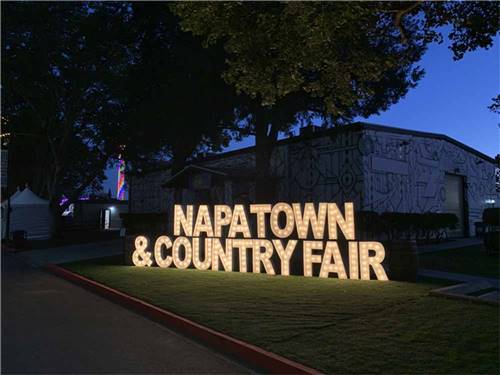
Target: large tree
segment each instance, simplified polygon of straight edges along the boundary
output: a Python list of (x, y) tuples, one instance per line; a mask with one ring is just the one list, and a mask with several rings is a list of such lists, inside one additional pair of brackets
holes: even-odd
[(110, 10), (103, 7), (98, 10), (81, 3), (43, 3), (9, 2), (2, 4), (2, 111), (7, 123), (4, 129), (10, 133), (9, 154), (9, 189), (10, 193), (17, 185), (28, 183), (36, 193), (49, 199), (56, 219), (63, 207), (57, 204), (62, 194), (75, 200), (86, 189), (98, 186), (104, 177), (103, 172), (110, 158), (115, 157), (119, 150), (112, 131), (119, 110), (110, 94), (109, 79), (119, 74), (120, 68), (118, 62), (123, 60), (107, 41), (113, 40), (115, 30), (105, 18), (118, 17), (125, 12), (125, 8), (117, 6)]
[(162, 157), (171, 158), (174, 171), (181, 169), (188, 159), (200, 151), (220, 150), (233, 135), (232, 128), (240, 114), (237, 110), (239, 95), (220, 77), (225, 66), (223, 50), (217, 46), (205, 49), (197, 39), (181, 30), (177, 19), (164, 4), (121, 3), (8, 3), (3, 7), (2, 38), (2, 90), (3, 116), (8, 119), (8, 126), (3, 128), (11, 133), (9, 178), (11, 189), (28, 181), (34, 191), (50, 200), (55, 219), (64, 207), (57, 204), (62, 193), (74, 201), (88, 187), (98, 189), (104, 177), (103, 170), (121, 153), (130, 164), (139, 166)]
[[(385, 110), (402, 98), (422, 77), (425, 71), (417, 65), (430, 42), (441, 42), (442, 26), (451, 26), (449, 37), (454, 58), (459, 59), (467, 52), (479, 47), (489, 48), (498, 30), (498, 3), (490, 2), (245, 2), (207, 2), (203, 3), (176, 3), (170, 6), (181, 18), (184, 29), (202, 37), (206, 46), (222, 42), (226, 51), (228, 66), (222, 76), (241, 93), (248, 95), (259, 103), (260, 107), (253, 119), (256, 137), (256, 155), (269, 155), (280, 131), (286, 131), (292, 123), (283, 123), (275, 113), (322, 117), (328, 125), (344, 124), (357, 116), (367, 117)], [(269, 158), (257, 158), (257, 168), (263, 174), (269, 173)], [(256, 190), (265, 194), (266, 188), (262, 186)]]
[(163, 3), (130, 3), (130, 17), (121, 24), (127, 36), (117, 43), (131, 51), (131, 58), (122, 81), (118, 82), (117, 96), (124, 107), (123, 118), (120, 125), (122, 143), (126, 144), (125, 157), (133, 164), (140, 166), (161, 157), (166, 157), (171, 160), (174, 173), (182, 169), (188, 159), (201, 152), (218, 151), (229, 142), (234, 134), (235, 123), (240, 115), (238, 109), (240, 97), (236, 95), (235, 90), (221, 78), (225, 65), (223, 49), (217, 44), (204, 49), (199, 39), (181, 30), (177, 17)]

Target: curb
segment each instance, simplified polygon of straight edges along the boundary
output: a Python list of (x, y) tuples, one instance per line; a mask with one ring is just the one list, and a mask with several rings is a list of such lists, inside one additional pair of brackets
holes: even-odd
[(322, 374), (318, 371), (288, 359), (204, 326), (173, 313), (131, 296), (56, 265), (50, 264), (45, 269), (58, 276), (88, 289), (117, 303), (171, 328), (176, 329), (207, 344), (224, 353), (232, 355), (243, 361), (248, 363), (269, 373), (278, 374)]

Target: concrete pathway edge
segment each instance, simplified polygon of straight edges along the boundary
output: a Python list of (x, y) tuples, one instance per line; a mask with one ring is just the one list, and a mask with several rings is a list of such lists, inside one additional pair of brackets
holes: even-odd
[(270, 373), (279, 374), (320, 374), (319, 371), (260, 348), (204, 326), (178, 315), (131, 296), (61, 267), (53, 264), (43, 267), (49, 272), (92, 291), (114, 302), (126, 307), (170, 328), (174, 328), (185, 334), (195, 338), (217, 349), (222, 352), (227, 353)]
[(423, 268), (419, 268), (418, 274), (422, 276), (453, 281), (459, 282), (464, 283), (462, 282), (481, 281), (486, 281), (492, 284), (500, 287), (500, 279), (492, 278), (481, 276), (464, 274), (460, 273), (455, 273), (444, 271), (435, 270)]
[(457, 293), (453, 292), (453, 288), (466, 286), (469, 284), (460, 284), (447, 287), (436, 289), (429, 292), (429, 295), (434, 296), (441, 297), (445, 297), (451, 299), (465, 300), (470, 302), (484, 304), (494, 306), (500, 306), (500, 301), (489, 300), (467, 295)]

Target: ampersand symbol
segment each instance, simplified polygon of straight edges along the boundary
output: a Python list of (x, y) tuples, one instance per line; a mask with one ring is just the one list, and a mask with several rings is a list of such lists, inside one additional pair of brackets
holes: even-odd
[(142, 267), (147, 266), (149, 267), (153, 265), (153, 260), (151, 259), (152, 253), (144, 250), (148, 247), (148, 241), (146, 237), (142, 236), (138, 236), (135, 240), (135, 249), (132, 255), (132, 260), (135, 266)]

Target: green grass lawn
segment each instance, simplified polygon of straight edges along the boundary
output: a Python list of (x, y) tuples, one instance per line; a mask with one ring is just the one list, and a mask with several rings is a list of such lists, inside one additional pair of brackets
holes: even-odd
[(421, 254), (419, 258), (420, 267), (429, 269), (474, 275), (496, 278), (500, 278), (500, 259), (499, 254), (487, 254), (483, 245), (478, 245), (442, 251), (434, 253)]
[(416, 373), (486, 373), (497, 374), (499, 370), (499, 307), (429, 296), (427, 292), (436, 286), (428, 283), (413, 284), (409, 283), (308, 278), (295, 276), (289, 277), (207, 271), (133, 267), (113, 264), (111, 258), (106, 261), (71, 263), (67, 268), (212, 328), (328, 373), (382, 373), (387, 374)]

